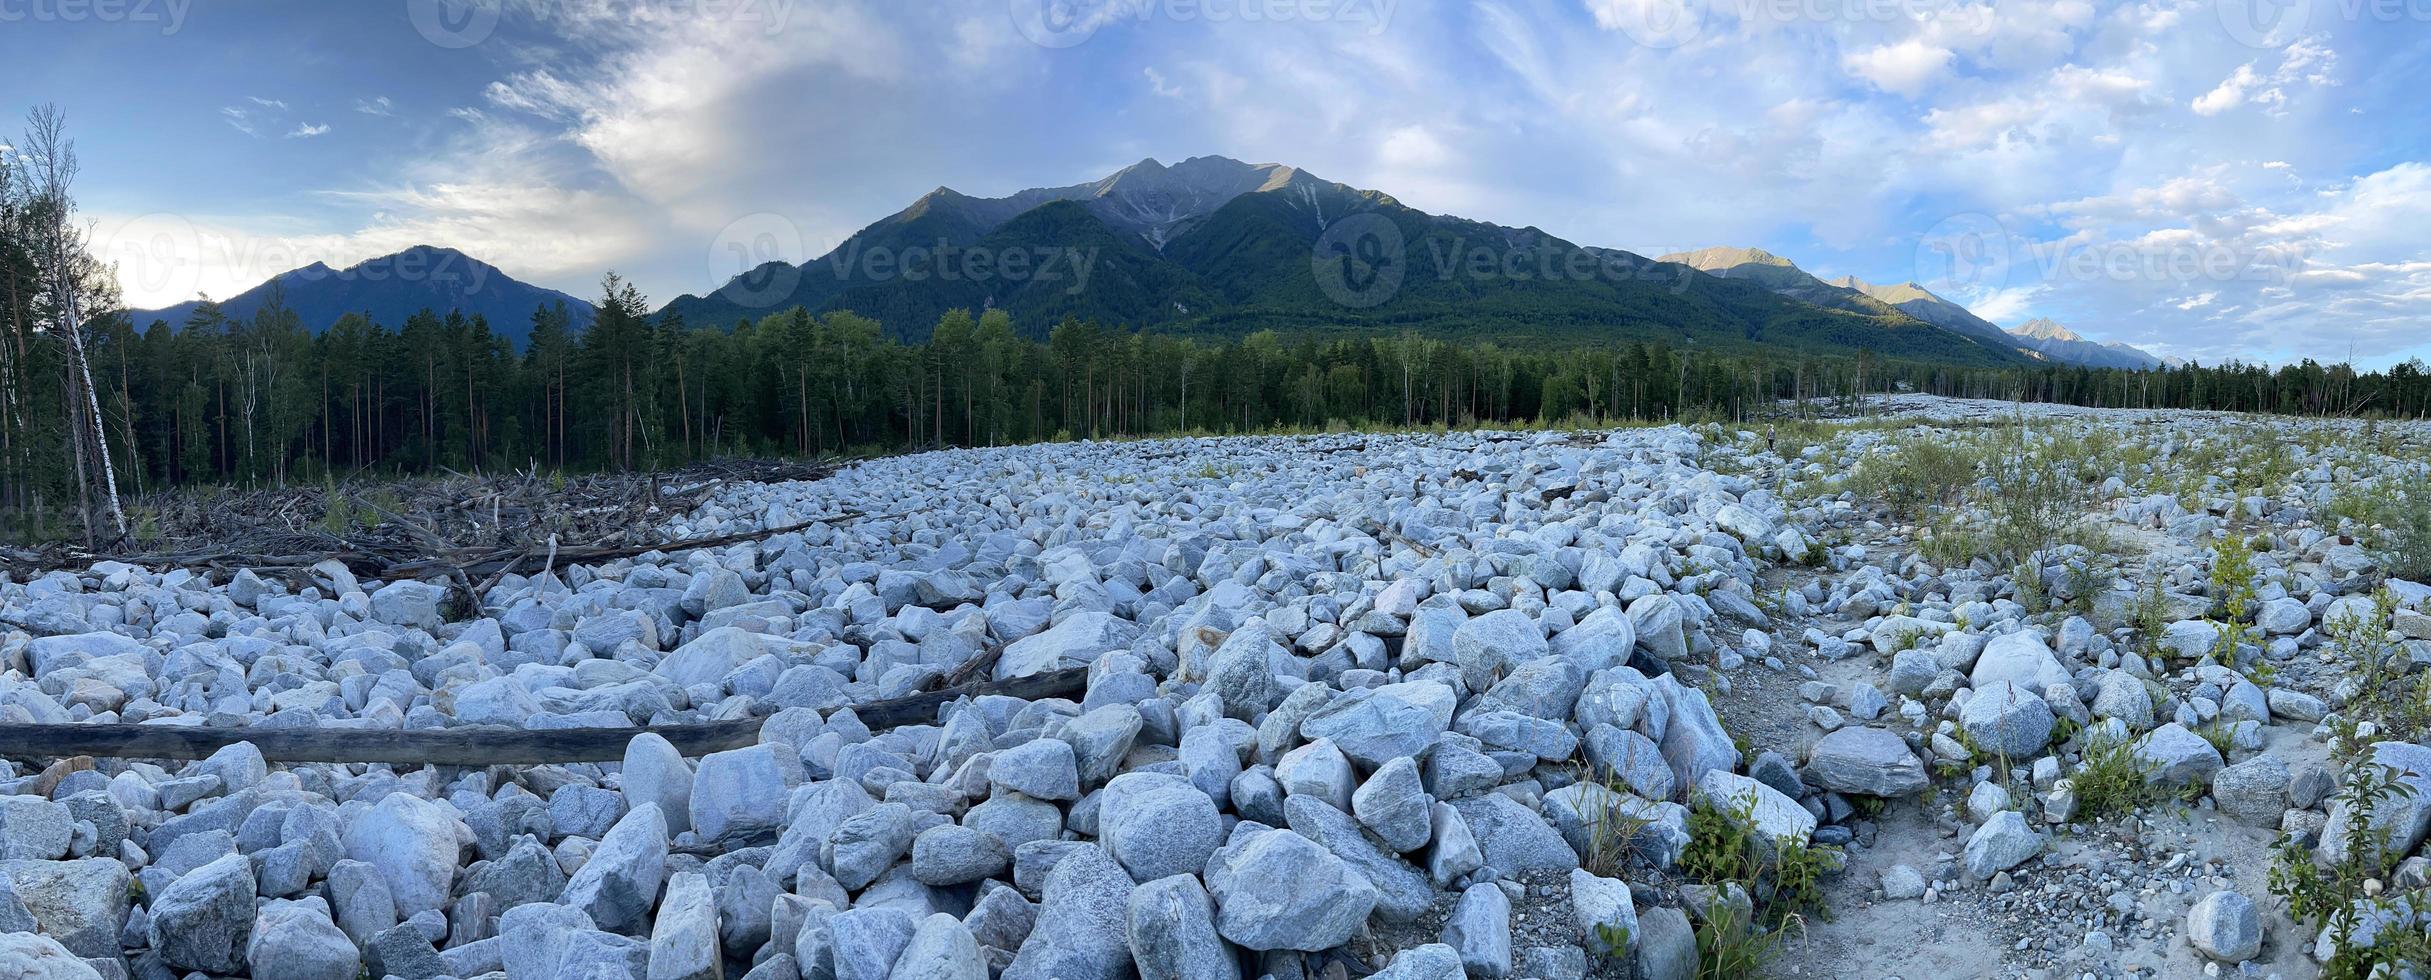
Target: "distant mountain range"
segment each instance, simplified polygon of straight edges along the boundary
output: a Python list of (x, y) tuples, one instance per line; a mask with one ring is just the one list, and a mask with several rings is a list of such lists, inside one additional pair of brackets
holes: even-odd
[[(1327, 181), (1292, 167), (1199, 156), (1170, 166), (1148, 159), (1094, 182), (981, 199), (943, 187), (861, 230), (829, 253), (798, 265), (766, 264), (705, 295), (680, 296), (661, 311), (691, 322), (733, 323), (800, 307), (816, 312), (847, 310), (876, 318), (896, 337), (920, 339), (947, 308), (1004, 308), (1031, 331), (1070, 315), (1144, 328), (1233, 336), (1269, 327), (1286, 333), (1357, 335), (1414, 330), (1447, 337), (1569, 343), (1639, 340), (1728, 349), (1773, 348), (1835, 352), (1867, 347), (1885, 355), (1978, 364), (2023, 363), (2024, 356), (2008, 345), (1979, 343), (1878, 303), (1819, 304), (1744, 280), (1617, 250), (1581, 246), (1542, 232), (1417, 211), (1382, 193)], [(1008, 255), (1025, 260), (1027, 272), (968, 275), (957, 270), (1000, 268)], [(1085, 263), (1085, 280), (1067, 273)]]
[[(232, 321), (249, 320), (276, 296), (314, 333), (326, 330), (347, 312), (361, 313), (394, 330), (412, 315), (426, 309), (441, 315), (454, 311), (485, 317), (491, 330), (521, 347), (531, 331), (533, 313), (548, 305), (564, 302), (575, 328), (587, 327), (596, 314), (591, 303), (565, 293), (520, 282), (494, 267), (449, 247), (419, 246), (363, 262), (344, 269), (333, 269), (320, 262), (282, 274), (219, 303), (220, 314)], [(156, 310), (130, 311), (131, 321), (139, 331), (159, 320), (181, 330), (204, 304), (194, 301)]]
[(1999, 349), (2016, 351), (2038, 359), (2092, 367), (2150, 370), (2166, 366), (2166, 361), (2123, 343), (2099, 344), (2082, 338), (2049, 319), (2036, 319), (2008, 332), (1958, 304), (1945, 299), (1913, 282), (1881, 286), (1849, 276), (1827, 282), (1804, 272), (1789, 260), (1755, 248), (1714, 247), (1662, 256), (1659, 261), (1682, 263), (1713, 275), (1758, 283), (1777, 293), (1820, 306), (1869, 313), (1893, 310)]
[(2102, 344), (2085, 339), (2062, 325), (2047, 318), (2039, 318), (2030, 321), (2009, 332), (2020, 344), (2060, 362), (2090, 367), (2150, 370), (2167, 366), (2166, 360), (2122, 343)]
[[(2059, 362), (2145, 368), (2162, 362), (2130, 347), (2094, 344), (2053, 325), (2029, 324), (2014, 335), (1913, 283), (1882, 287), (1850, 277), (1828, 282), (1760, 249), (1719, 247), (1649, 258), (1622, 250), (1578, 245), (1543, 232), (1417, 211), (1380, 192), (1327, 181), (1292, 167), (1206, 156), (1167, 166), (1149, 158), (1096, 181), (981, 199), (941, 186), (807, 263), (765, 263), (706, 295), (677, 297), (658, 312), (694, 324), (728, 325), (800, 308), (816, 313), (846, 309), (878, 320), (891, 336), (919, 341), (948, 309), (1003, 309), (1034, 334), (1069, 316), (1138, 328), (1232, 337), (1267, 328), (1300, 335), (1349, 336), (1415, 331), (1446, 338), (1563, 344), (1642, 341), (1715, 349), (1842, 353), (1865, 348), (1887, 356), (1977, 365)], [(349, 311), (394, 328), (420, 309), (486, 316), (492, 330), (523, 345), (535, 309), (563, 302), (579, 328), (595, 316), (590, 302), (523, 282), (452, 249), (423, 246), (335, 271), (320, 263), (286, 273), (219, 304), (228, 319), (249, 319), (277, 293), (310, 330), (323, 330)], [(160, 319), (182, 329), (201, 303), (132, 313), (139, 330)]]

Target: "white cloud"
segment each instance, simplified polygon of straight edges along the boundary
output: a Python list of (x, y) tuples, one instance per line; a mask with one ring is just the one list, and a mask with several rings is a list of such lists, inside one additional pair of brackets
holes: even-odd
[(367, 115), (378, 116), (390, 116), (393, 112), (393, 104), (390, 98), (385, 95), (366, 100), (358, 99), (354, 105), (354, 111)]
[(1913, 38), (1848, 55), (1844, 62), (1850, 72), (1881, 90), (1914, 98), (1948, 76), (1954, 55), (1949, 49), (1932, 45), (1918, 39)]
[(299, 123), (295, 128), (287, 133), (286, 137), (291, 139), (316, 137), (327, 134), (331, 128), (325, 124)]

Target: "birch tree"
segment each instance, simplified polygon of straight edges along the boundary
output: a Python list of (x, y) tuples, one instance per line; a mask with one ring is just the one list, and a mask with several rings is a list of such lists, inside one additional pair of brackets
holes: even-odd
[(69, 396), (80, 486), (84, 486), (88, 539), (92, 526), (89, 514), (93, 472), (97, 471), (108, 516), (118, 537), (128, 533), (106, 432), (88, 358), (81, 304), (82, 267), (87, 260), (87, 233), (73, 226), (73, 201), (69, 191), (78, 169), (73, 144), (64, 134), (64, 114), (48, 104), (33, 111), (25, 146), (15, 155), (33, 199), (42, 212), (37, 244), (47, 276), (46, 284), (67, 352), (72, 386)]

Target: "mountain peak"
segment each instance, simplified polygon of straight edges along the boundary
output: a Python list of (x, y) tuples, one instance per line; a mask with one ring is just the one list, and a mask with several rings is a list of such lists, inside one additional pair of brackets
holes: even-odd
[(1657, 261), (1685, 264), (1705, 272), (1720, 273), (1743, 266), (1753, 265), (1792, 269), (1797, 267), (1789, 260), (1759, 248), (1726, 246), (1713, 246), (1685, 252), (1674, 253), (1658, 257)]
[(2085, 339), (2061, 324), (2048, 318), (2035, 318), (2009, 331), (2012, 335), (2037, 340), (2081, 341)]

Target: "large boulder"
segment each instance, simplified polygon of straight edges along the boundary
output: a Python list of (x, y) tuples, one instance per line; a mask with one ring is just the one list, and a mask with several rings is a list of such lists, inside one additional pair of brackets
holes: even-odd
[(1250, 828), (1236, 831), (1231, 841), (1216, 853), (1207, 869), (1207, 887), (1218, 905), (1217, 930), (1223, 938), (1246, 949), (1320, 951), (1343, 945), (1360, 931), (1377, 899), (1377, 890), (1367, 879), (1322, 847), (1292, 831)]
[(1959, 713), (1958, 724), (1979, 752), (2008, 759), (2013, 764), (2024, 764), (2047, 744), (2057, 720), (2047, 702), (2031, 690), (2006, 681), (1999, 681), (1976, 689)]
[(1970, 686), (1980, 691), (1997, 684), (2008, 683), (2028, 691), (2041, 691), (2054, 684), (2069, 684), (2072, 676), (2060, 663), (2040, 634), (2028, 629), (1990, 638), (1975, 661), (1969, 677)]
[(1372, 770), (1393, 758), (1420, 754), (1449, 728), (1458, 699), (1450, 685), (1436, 681), (1415, 681), (1345, 692), (1303, 720), (1299, 730), (1307, 739), (1330, 739), (1340, 751), (1364, 768)]
[(251, 863), (243, 854), (229, 854), (183, 875), (154, 897), (150, 909), (153, 947), (166, 965), (214, 973), (234, 973), (246, 967), (244, 951), (255, 915), (256, 882)]
[(459, 833), (462, 824), (452, 808), (398, 790), (384, 797), (366, 813), (348, 823), (342, 835), (346, 858), (370, 864), (378, 869), (403, 918), (425, 910), (440, 910), (448, 904), (464, 838)]
[(1930, 783), (1923, 763), (1901, 738), (1886, 729), (1868, 727), (1852, 727), (1836, 730), (1819, 739), (1810, 749), (1803, 775), (1805, 781), (1825, 790), (1879, 797), (1903, 797), (1922, 791)]

